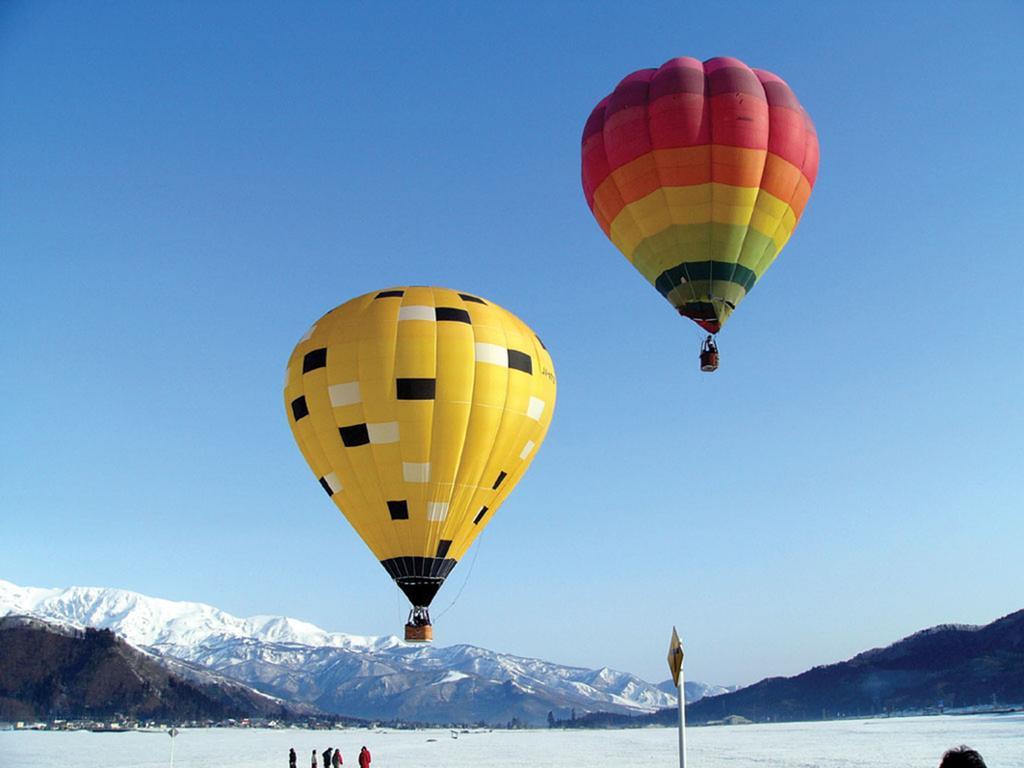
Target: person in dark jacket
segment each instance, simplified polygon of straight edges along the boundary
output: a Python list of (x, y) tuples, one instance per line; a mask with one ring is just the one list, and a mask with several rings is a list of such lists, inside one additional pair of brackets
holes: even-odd
[(322, 761), (324, 768), (331, 768), (331, 756), (332, 748), (329, 747), (322, 752)]
[(370, 768), (371, 760), (371, 755), (366, 746), (363, 746), (360, 752), (358, 759), (359, 768)]
[(341, 753), (339, 749), (335, 748), (332, 754), (332, 768), (340, 768), (343, 764), (343, 759)]
[(939, 768), (986, 768), (984, 761), (979, 753), (965, 745), (960, 746), (949, 750), (943, 755)]
[(294, 748), (289, 749), (289, 768), (296, 768), (297, 762), (297, 757)]

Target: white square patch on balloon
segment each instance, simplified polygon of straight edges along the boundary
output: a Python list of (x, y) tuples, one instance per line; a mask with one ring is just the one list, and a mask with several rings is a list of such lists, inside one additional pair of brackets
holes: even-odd
[(367, 429), (370, 442), (374, 444), (379, 444), (394, 443), (399, 441), (399, 426), (398, 422), (388, 422), (384, 423), (367, 424)]
[(332, 495), (342, 490), (342, 485), (336, 473), (332, 472), (324, 476), (324, 481), (330, 488)]
[(430, 463), (417, 463), (403, 462), (403, 477), (406, 482), (419, 483), (424, 483), (429, 482), (430, 474)]
[(332, 406), (342, 406), (354, 404), (361, 402), (361, 397), (358, 380), (329, 386), (328, 391)]
[(546, 405), (544, 401), (538, 398), (531, 396), (526, 415), (531, 419), (539, 421), (544, 411)]
[(431, 306), (415, 305), (409, 305), (400, 307), (398, 318), (399, 321), (408, 320), (413, 320), (436, 321), (436, 317), (435, 308)]
[(478, 342), (475, 345), (475, 354), (477, 362), (498, 365), (504, 367), (508, 367), (508, 352), (507, 348), (497, 345), (488, 343)]
[(434, 522), (441, 521), (446, 519), (449, 506), (448, 502), (427, 502), (427, 519)]

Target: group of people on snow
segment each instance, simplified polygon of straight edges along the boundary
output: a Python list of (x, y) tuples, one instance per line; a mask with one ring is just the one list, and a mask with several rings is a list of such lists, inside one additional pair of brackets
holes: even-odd
[[(344, 763), (340, 749), (328, 747), (322, 753), (322, 764), (318, 764), (317, 750), (312, 750), (311, 761), (311, 768), (333, 768), (340, 768)], [(357, 760), (358, 764), (358, 768), (370, 768), (371, 760), (371, 755), (366, 746), (362, 746)], [(297, 768), (297, 756), (294, 748), (289, 749), (289, 768)]]
[[(944, 755), (939, 768), (985, 768), (985, 764), (980, 755), (974, 750), (964, 745), (948, 750)], [(344, 764), (340, 750), (330, 747), (322, 751), (322, 768), (339, 768)], [(366, 746), (362, 746), (358, 759), (358, 768), (370, 768), (371, 760), (371, 755)], [(297, 768), (297, 757), (294, 747), (289, 750), (289, 768)], [(311, 768), (319, 768), (316, 749), (311, 754)]]

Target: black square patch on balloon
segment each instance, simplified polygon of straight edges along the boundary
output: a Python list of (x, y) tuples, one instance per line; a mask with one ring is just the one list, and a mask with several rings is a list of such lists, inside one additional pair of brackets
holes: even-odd
[(390, 500), (386, 502), (392, 520), (409, 520), (408, 505), (406, 500)]
[(402, 400), (433, 400), (436, 396), (436, 379), (430, 378), (400, 378), (396, 380), (397, 399)]
[(532, 375), (532, 361), (529, 355), (523, 352), (511, 349), (508, 349), (508, 368), (515, 369)]
[(465, 301), (469, 302), (478, 303), (486, 305), (486, 301), (478, 297), (469, 294), (459, 293), (459, 297)]
[(370, 441), (367, 425), (364, 423), (339, 428), (339, 433), (343, 442), (346, 447), (356, 447), (368, 444)]
[(438, 322), (444, 321), (459, 322), (468, 324), (472, 324), (469, 312), (463, 309), (447, 307), (437, 307), (435, 310), (435, 317)]
[(327, 481), (325, 477), (319, 478), (319, 482), (325, 491), (329, 496), (333, 496), (334, 491), (332, 490), (330, 485)]
[(436, 553), (436, 558), (442, 559), (446, 557), (452, 544), (452, 540), (443, 540), (443, 539), (439, 541)]
[(498, 489), (498, 488), (506, 477), (506, 472), (501, 471), (494, 483), (491, 489)]
[(388, 290), (386, 291), (382, 291), (376, 294), (375, 299), (387, 298), (392, 297), (400, 297), (404, 296), (404, 290)]
[(291, 406), (294, 419), (297, 421), (303, 418), (309, 414), (308, 407), (304, 396), (300, 396), (291, 402)]
[(303, 361), (303, 374), (317, 369), (326, 367), (327, 355), (327, 348), (321, 348), (312, 350), (305, 355)]
[(477, 514), (473, 521), (474, 525), (478, 525), (487, 512), (489, 507), (483, 506)]

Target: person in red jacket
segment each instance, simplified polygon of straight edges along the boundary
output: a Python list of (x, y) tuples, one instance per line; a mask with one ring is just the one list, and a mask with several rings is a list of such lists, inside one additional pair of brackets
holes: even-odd
[(368, 749), (364, 745), (360, 752), (358, 759), (358, 763), (360, 768), (370, 768), (371, 760), (371, 755)]

